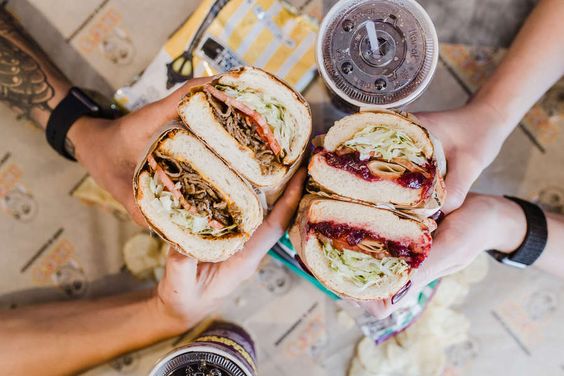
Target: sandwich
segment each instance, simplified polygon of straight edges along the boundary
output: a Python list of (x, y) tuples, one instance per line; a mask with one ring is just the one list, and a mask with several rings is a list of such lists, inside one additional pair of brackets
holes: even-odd
[(404, 215), (397, 211), (351, 202), (328, 199), (309, 194), (302, 199), (296, 221), (290, 232), (290, 238), (303, 263), (316, 278), (329, 289), (341, 296), (358, 300), (369, 300), (390, 298), (408, 282), (412, 272), (420, 266), (429, 253), (432, 241), (431, 233), (437, 225), (430, 219), (419, 220)]
[(311, 133), (311, 112), (309, 106), (303, 97), (274, 76), (260, 69), (251, 67), (244, 67), (220, 75), (210, 83), (193, 89), (184, 98), (179, 105), (178, 114), (189, 129), (237, 172), (254, 186), (265, 192), (273, 192), (276, 197), (298, 166)]
[(198, 139), (185, 129), (171, 128), (162, 133), (152, 145), (134, 175), (134, 197), (150, 228), (171, 244), (176, 245), (178, 250), (201, 261), (212, 262), (223, 261), (242, 248), (245, 242), (263, 220), (263, 209), (254, 190), (236, 174)]
[(376, 205), (390, 205), (394, 208), (414, 211), (427, 216), (437, 211), (444, 201), (445, 195), (443, 175), (446, 171), (446, 164), (441, 146), (424, 128), (417, 124), (416, 119), (412, 116), (407, 117), (390, 111), (362, 112), (345, 117), (335, 123), (320, 142), (311, 159), (308, 170), (311, 177), (310, 190), (321, 192), (331, 196), (354, 200)]

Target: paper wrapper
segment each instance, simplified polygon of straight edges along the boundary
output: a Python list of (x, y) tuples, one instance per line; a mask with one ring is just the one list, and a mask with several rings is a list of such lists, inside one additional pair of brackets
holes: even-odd
[(305, 89), (315, 76), (316, 70), (314, 51), (318, 28), (318, 22), (307, 16), (299, 14), (292, 6), (283, 1), (275, 0), (250, 1), (246, 0), (204, 0), (192, 15), (170, 38), (138, 80), (130, 86), (118, 90), (115, 96), (116, 100), (127, 109), (132, 110), (164, 97), (189, 78), (214, 75), (239, 66), (250, 65), (263, 68), (285, 81), (296, 90), (301, 91)]

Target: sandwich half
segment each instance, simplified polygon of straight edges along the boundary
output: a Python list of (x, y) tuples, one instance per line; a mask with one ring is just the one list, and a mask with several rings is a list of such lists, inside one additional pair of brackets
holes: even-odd
[(279, 189), (289, 178), (299, 163), (311, 133), (311, 112), (309, 106), (303, 97), (274, 76), (260, 69), (251, 67), (244, 67), (218, 76), (215, 80), (203, 86), (192, 89), (180, 103), (178, 109), (179, 115), (190, 130), (233, 168), (238, 173), (255, 186), (265, 191)]
[(260, 224), (263, 217), (263, 210), (253, 189), (231, 170), (198, 139), (184, 129), (173, 128), (162, 133), (150, 148), (147, 155), (139, 166), (134, 177), (134, 197), (149, 226), (165, 240), (178, 247), (180, 251), (201, 261), (212, 262), (223, 261), (242, 248), (245, 242)]
[(445, 198), (443, 175), (446, 171), (446, 164), (441, 146), (430, 135), (427, 130), (416, 123), (414, 117), (406, 117), (391, 111), (380, 112), (362, 112), (345, 117), (335, 123), (325, 136), (321, 144), (315, 150), (309, 165), (309, 173), (313, 180), (312, 185), (323, 192), (372, 204), (387, 204), (399, 209), (427, 209), (424, 214), (429, 215), (440, 208)]
[(429, 253), (432, 241), (431, 234), (435, 227), (434, 221), (427, 219), (421, 221), (405, 216), (399, 212), (356, 203), (322, 198), (315, 195), (305, 195), (301, 202), (297, 219), (290, 233), (290, 238), (300, 257), (312, 274), (329, 289), (341, 296), (359, 300), (389, 299), (408, 282), (410, 274), (423, 262)]

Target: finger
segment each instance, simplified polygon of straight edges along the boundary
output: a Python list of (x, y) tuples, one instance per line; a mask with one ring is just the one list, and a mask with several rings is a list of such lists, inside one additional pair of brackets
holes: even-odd
[(226, 261), (221, 264), (222, 271), (232, 270), (236, 270), (243, 275), (249, 277), (256, 269), (260, 261), (268, 251), (278, 240), (284, 233), (299, 203), (302, 194), (304, 181), (307, 174), (305, 168), (300, 168), (290, 181), (284, 193), (278, 200), (271, 212), (246, 244), (244, 250), (236, 254)]
[(197, 260), (189, 256), (184, 255), (176, 251), (175, 247), (170, 246), (165, 265), (165, 278), (172, 278), (173, 281), (180, 282), (191, 282), (196, 279), (197, 269)]

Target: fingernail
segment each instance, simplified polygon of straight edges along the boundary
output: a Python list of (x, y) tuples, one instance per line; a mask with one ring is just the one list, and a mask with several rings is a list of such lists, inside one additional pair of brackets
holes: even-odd
[(412, 283), (410, 280), (392, 297), (391, 302), (392, 304), (396, 304), (399, 301), (406, 295), (410, 288), (412, 284)]
[(436, 220), (434, 221), (438, 224), (444, 219), (445, 215), (441, 210), (439, 210), (431, 216), (431, 219)]
[(303, 261), (301, 260), (300, 256), (296, 254), (294, 257), (299, 264), (300, 266), (305, 272), (314, 277), (314, 276), (310, 271)]

